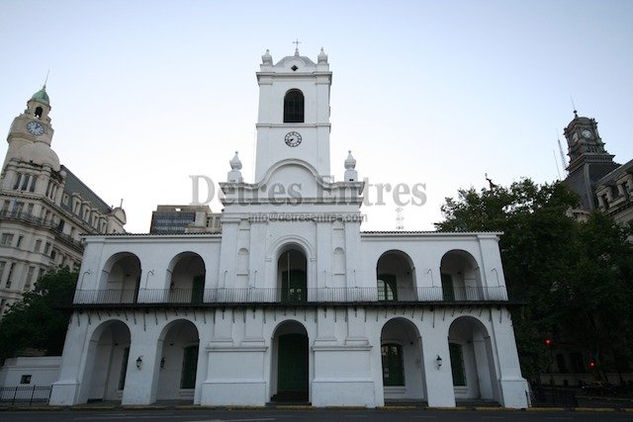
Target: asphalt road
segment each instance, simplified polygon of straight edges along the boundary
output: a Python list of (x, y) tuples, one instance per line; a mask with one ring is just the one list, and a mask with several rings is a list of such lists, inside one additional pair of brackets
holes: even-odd
[(201, 409), (197, 410), (141, 410), (95, 411), (72, 410), (56, 411), (0, 411), (0, 422), (28, 422), (35, 421), (58, 422), (100, 422), (119, 421), (156, 422), (160, 421), (177, 422), (264, 422), (301, 420), (302, 422), (323, 421), (331, 422), (338, 421), (350, 422), (361, 421), (365, 422), (378, 421), (434, 421), (461, 422), (471, 421), (494, 422), (534, 421), (551, 422), (582, 421), (619, 421), (633, 422), (633, 412), (530, 412), (508, 411), (443, 411), (421, 410), (329, 410), (325, 409), (309, 410), (215, 410)]

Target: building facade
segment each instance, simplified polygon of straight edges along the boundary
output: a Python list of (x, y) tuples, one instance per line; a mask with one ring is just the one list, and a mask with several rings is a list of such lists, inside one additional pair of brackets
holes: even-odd
[(221, 214), (212, 212), (209, 206), (205, 205), (158, 205), (156, 211), (153, 210), (149, 234), (171, 234), (194, 233), (216, 233), (220, 231), (220, 220)]
[(614, 162), (614, 155), (608, 153), (598, 131), (596, 119), (579, 116), (574, 110), (574, 118), (563, 131), (568, 145), (568, 154), (570, 161), (567, 169), (568, 174), (564, 182), (569, 188), (579, 195), (580, 201), (578, 214), (587, 213), (595, 210), (599, 210), (612, 217), (619, 223), (625, 223), (633, 221), (633, 159), (622, 165)]
[(57, 266), (67, 266), (78, 270), (83, 254), (82, 234), (107, 233), (122, 233), (126, 218), (123, 209), (110, 207), (66, 167), (61, 165), (58, 157), (51, 147), (54, 132), (49, 114), (51, 109), (49, 97), (44, 86), (28, 100), (26, 110), (13, 120), (7, 139), (8, 148), (0, 175), (0, 317), (9, 304), (20, 300), (23, 292), (30, 290), (40, 275), (50, 268)]
[(389, 401), (427, 402), (429, 406), (455, 406), (459, 400), (495, 401), (506, 407), (522, 408), (528, 405), (527, 384), (520, 371), (505, 282), (496, 233), (364, 232), (360, 230), (363, 183), (359, 180), (351, 152), (344, 162), (344, 180), (333, 182), (329, 163), (330, 99), (331, 74), (327, 56), (322, 50), (315, 62), (297, 52), (275, 63), (267, 51), (257, 74), (260, 95), (254, 184), (243, 181), (238, 154), (231, 160), (222, 200), (221, 233), (162, 235), (88, 235), (58, 381), (54, 382), (50, 402), (55, 405), (73, 405), (93, 400), (119, 400), (124, 404), (148, 404), (163, 400), (187, 400), (200, 405), (263, 405), (271, 401), (297, 401), (319, 406), (380, 406)]

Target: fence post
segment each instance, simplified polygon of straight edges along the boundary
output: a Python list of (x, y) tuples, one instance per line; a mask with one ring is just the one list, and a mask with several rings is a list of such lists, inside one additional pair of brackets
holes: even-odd
[(32, 391), (29, 403), (29, 407), (30, 405), (31, 407), (33, 400), (34, 395), (36, 387), (35, 384), (32, 388)]
[(19, 386), (16, 386), (14, 392), (13, 400), (12, 401), (12, 405), (16, 404), (15, 403), (18, 387)]

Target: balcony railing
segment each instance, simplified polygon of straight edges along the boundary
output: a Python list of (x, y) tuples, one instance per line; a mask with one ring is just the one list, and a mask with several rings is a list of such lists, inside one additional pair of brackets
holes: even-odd
[(78, 250), (83, 251), (83, 245), (81, 241), (75, 239), (69, 235), (62, 232), (58, 225), (55, 224), (50, 218), (46, 219), (32, 215), (27, 212), (21, 212), (5, 210), (1, 210), (0, 215), (1, 219), (16, 221), (52, 230), (57, 238)]
[(203, 289), (125, 289), (79, 290), (75, 291), (74, 304), (224, 304), (269, 303), (295, 304), (308, 303), (372, 303), (435, 303), (439, 302), (456, 303), (479, 301), (508, 301), (506, 287), (499, 287), (470, 287), (453, 289), (449, 294), (440, 287), (424, 287), (412, 289), (398, 289), (394, 299), (387, 300), (382, 297), (382, 291), (375, 287), (286, 289), (274, 288), (233, 288)]

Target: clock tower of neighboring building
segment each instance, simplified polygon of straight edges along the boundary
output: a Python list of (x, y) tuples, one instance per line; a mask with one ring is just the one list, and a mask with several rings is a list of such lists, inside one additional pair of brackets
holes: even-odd
[(564, 183), (573, 191), (579, 195), (582, 209), (587, 210), (594, 210), (597, 206), (594, 193), (597, 181), (620, 165), (613, 161), (614, 156), (608, 153), (605, 148), (605, 144), (599, 136), (596, 119), (579, 116), (574, 109), (574, 118), (564, 130), (568, 146), (569, 165), (567, 169), (569, 173)]
[(307, 57), (300, 55), (297, 47), (293, 56), (285, 57), (275, 64), (268, 50), (262, 57), (262, 63), (257, 78), (260, 89), (257, 127), (257, 143), (255, 177), (255, 182), (260, 181), (272, 165), (282, 160), (289, 159), (303, 160), (315, 168), (320, 176), (330, 176), (330, 147), (329, 137), (331, 126), (329, 119), (330, 111), (330, 88), (332, 80), (332, 74), (329, 70), (328, 58), (322, 48), (316, 63)]

